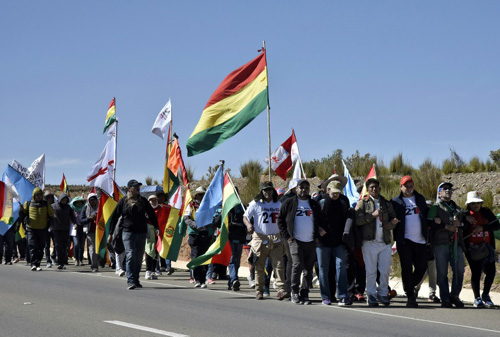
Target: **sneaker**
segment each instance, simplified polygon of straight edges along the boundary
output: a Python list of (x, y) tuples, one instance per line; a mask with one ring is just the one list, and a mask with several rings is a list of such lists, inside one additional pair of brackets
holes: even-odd
[(232, 284), (232, 290), (237, 291), (241, 290), (240, 289), (240, 284), (239, 280), (234, 280)]
[(310, 305), (313, 303), (309, 300), (308, 296), (304, 296), (301, 300), (301, 303), (304, 305)]
[(123, 277), (125, 275), (125, 271), (120, 269), (118, 275), (120, 276), (118, 277)]
[(215, 284), (215, 282), (213, 278), (209, 278), (208, 280), (208, 284), (213, 285), (211, 284)]
[(393, 289), (391, 289), (388, 293), (387, 298), (388, 296), (389, 301), (390, 300), (395, 297), (397, 296), (397, 291)]
[(52, 268), (52, 263), (47, 263), (46, 267), (48, 268)]
[(36, 267), (36, 271), (42, 271), (42, 268), (40, 267)]
[(269, 297), (270, 296), (270, 292), (269, 287), (265, 287), (263, 293), (263, 294), (265, 297)]
[(366, 301), (365, 300), (365, 297), (362, 295), (364, 294), (358, 293), (353, 297), (357, 299), (357, 301), (362, 302)]
[(413, 294), (412, 296), (408, 296), (407, 303), (406, 302), (406, 307), (411, 308), (417, 308), (418, 306), (418, 302), (417, 304), (416, 298)]
[(328, 299), (323, 299), (322, 301), (322, 305), (328, 306), (331, 305), (331, 301)]
[(201, 283), (197, 281), (196, 281), (194, 285), (195, 288), (197, 288), (201, 287)]
[(482, 298), (479, 297), (475, 299), (473, 306), (476, 308), (485, 308), (486, 306), (482, 299)]
[(251, 289), (255, 288), (255, 281), (251, 279), (251, 276), (247, 276), (247, 279), (249, 283), (250, 288), (253, 288)]
[(80, 266), (84, 266), (86, 265), (82, 262), (80, 262)]
[(277, 299), (281, 301), (286, 298), (287, 294), (287, 293), (284, 289), (280, 289), (279, 291), (278, 289), (277, 295)]
[(31, 269), (31, 271), (36, 271), (37, 267), (36, 266), (32, 266)]
[(384, 305), (384, 306), (388, 306), (390, 305), (390, 301), (387, 296), (378, 296), (378, 301)]
[(92, 268), (92, 273), (97, 273), (98, 271), (98, 269), (96, 268)]
[(201, 288), (207, 288), (207, 284), (206, 283), (202, 283), (201, 286)]
[(151, 280), (152, 278), (151, 272), (150, 271), (146, 271), (145, 278), (147, 280)]
[(368, 307), (378, 307), (379, 305), (379, 304), (375, 296), (369, 295), (367, 297), (367, 303)]
[(135, 283), (136, 288), (143, 288), (142, 284), (138, 281)]
[(451, 302), (447, 301), (444, 301), (444, 299), (441, 303), (441, 307), (444, 308), (452, 308), (452, 306)]
[(298, 294), (294, 293), (292, 293), (291, 296), (291, 302), (297, 304), (303, 304), (300, 300), (300, 298)]
[(346, 297), (342, 297), (338, 303), (338, 306), (341, 306), (352, 305), (352, 302)]
[(263, 298), (263, 293), (259, 291), (255, 293), (257, 294), (256, 295), (255, 299), (258, 300), (262, 300)]
[(19, 262), (21, 260), (19, 258), (15, 258), (13, 262), (14, 264)]
[(491, 308), (489, 307), (493, 307), (495, 306), (491, 299), (489, 295), (484, 295), (483, 293), (482, 299), (486, 307)]
[(151, 279), (153, 280), (157, 280), (158, 279), (158, 275), (157, 277), (156, 273), (152, 272), (151, 275)]
[(162, 275), (162, 272), (159, 270), (157, 270), (153, 273), (158, 276)]
[(172, 268), (168, 270), (167, 271), (167, 275), (171, 275), (176, 271), (174, 270), (176, 269)]
[(161, 267), (160, 270), (162, 272), (164, 272), (168, 270), (164, 267)]
[(57, 268), (57, 269), (62, 270), (64, 266), (63, 265), (59, 265)]
[(431, 295), (430, 294), (429, 299), (428, 301), (432, 303), (441, 303), (441, 302), (440, 298), (435, 295)]
[(464, 303), (460, 300), (458, 296), (451, 296), (450, 298), (450, 302), (457, 308), (462, 308), (464, 307)]
[(127, 288), (128, 290), (132, 290), (136, 288), (136, 285), (134, 284), (129, 284)]
[(193, 284), (194, 283), (195, 283), (194, 279), (192, 276), (189, 281), (189, 283)]
[(9, 262), (5, 262), (5, 265), (12, 265), (12, 263), (10, 260)]

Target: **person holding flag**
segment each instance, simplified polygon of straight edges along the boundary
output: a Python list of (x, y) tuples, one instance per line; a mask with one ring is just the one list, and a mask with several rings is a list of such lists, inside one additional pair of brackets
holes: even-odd
[(148, 228), (148, 221), (152, 224), (155, 230), (155, 234), (159, 235), (159, 227), (156, 215), (148, 200), (140, 195), (140, 186), (143, 185), (136, 180), (132, 179), (127, 184), (128, 191), (126, 197), (119, 200), (113, 213), (110, 222), (110, 233), (113, 233), (116, 225), (120, 217), (122, 217), (121, 225), (123, 230), (122, 237), (126, 255), (126, 264), (127, 286), (129, 290), (143, 287), (139, 281), (139, 277), (143, 256), (145, 251), (146, 239)]
[(250, 243), (252, 252), (257, 260), (254, 264), (255, 266), (255, 278), (256, 300), (262, 300), (265, 283), (265, 268), (267, 256), (269, 257), (277, 278), (276, 283), (278, 288), (277, 297), (278, 300), (283, 300), (286, 295), (284, 280), (283, 260), (284, 250), (283, 244), (279, 235), (278, 218), (281, 203), (278, 199), (277, 193), (271, 181), (267, 181), (260, 184), (260, 192), (249, 205), (244, 215), (243, 220), (248, 232), (252, 234), (252, 239)]
[(98, 211), (98, 199), (96, 193), (89, 193), (87, 197), (87, 204), (83, 208), (81, 212), (79, 217), (80, 223), (83, 228), (83, 232), (87, 234), (87, 243), (89, 255), (89, 259), (90, 265), (92, 272), (97, 272), (99, 264), (99, 255), (97, 254), (96, 247), (95, 239), (97, 211)]

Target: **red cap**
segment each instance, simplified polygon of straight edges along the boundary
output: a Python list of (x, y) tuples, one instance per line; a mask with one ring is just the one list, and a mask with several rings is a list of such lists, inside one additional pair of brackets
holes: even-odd
[(408, 175), (401, 178), (400, 186), (404, 185), (406, 183), (411, 181), (412, 182), (413, 182), (413, 178), (410, 176)]

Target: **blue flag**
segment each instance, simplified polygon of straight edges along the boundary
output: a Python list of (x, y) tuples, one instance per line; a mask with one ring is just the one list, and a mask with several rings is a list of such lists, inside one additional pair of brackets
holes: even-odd
[(218, 207), (222, 205), (223, 195), (223, 184), (224, 178), (222, 170), (222, 166), (220, 166), (215, 175), (207, 190), (203, 199), (195, 215), (195, 221), (198, 228), (206, 226), (212, 223), (213, 218), (218, 208)]
[(344, 175), (347, 179), (347, 183), (343, 191), (345, 196), (347, 196), (349, 200), (352, 207), (355, 207), (359, 199), (359, 193), (357, 192), (357, 188), (346, 166), (344, 161), (342, 160), (344, 171)]
[(15, 170), (12, 166), (8, 165), (6, 169), (3, 174), (2, 179), (5, 183), (5, 177), (7, 176), (14, 186), (20, 198), (20, 202), (23, 203), (32, 199), (32, 194), (35, 187), (32, 183), (25, 178), (22, 174)]

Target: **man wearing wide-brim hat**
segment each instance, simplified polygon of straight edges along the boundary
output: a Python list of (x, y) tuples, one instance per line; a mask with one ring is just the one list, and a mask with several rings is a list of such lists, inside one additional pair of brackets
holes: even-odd
[(338, 181), (340, 184), (336, 186), (341, 190), (343, 190), (343, 189), (347, 183), (347, 179), (346, 177), (335, 174), (333, 174), (328, 178), (324, 180), (317, 186), (319, 190), (318, 195), (312, 199), (319, 201), (325, 198), (327, 194), (327, 186), (333, 181)]

